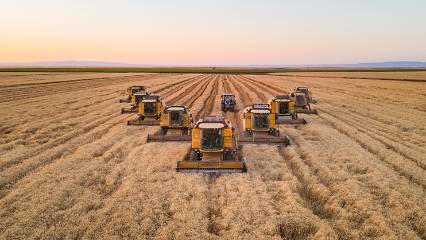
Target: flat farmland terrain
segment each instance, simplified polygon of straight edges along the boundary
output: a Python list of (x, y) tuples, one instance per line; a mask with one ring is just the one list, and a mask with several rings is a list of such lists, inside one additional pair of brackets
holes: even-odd
[[(0, 239), (426, 239), (426, 91), (426, 72), (376, 74), (359, 72), (354, 75), (339, 73), (305, 73), (262, 75), (108, 73), (0, 73)], [(146, 143), (147, 135), (158, 131), (159, 127), (126, 126), (126, 120), (137, 116), (133, 114), (120, 114), (121, 108), (128, 104), (118, 102), (127, 87), (135, 84), (147, 86), (149, 90), (162, 96), (167, 104), (184, 104), (190, 107), (195, 119), (212, 114), (220, 115), (220, 93), (231, 92), (236, 95), (238, 112), (225, 114), (239, 133), (241, 129), (242, 110), (252, 103), (266, 102), (271, 97), (285, 93), (300, 85), (310, 87), (318, 103), (311, 106), (319, 111), (319, 115), (299, 115), (309, 122), (303, 126), (280, 126), (280, 131), (291, 139), (291, 145), (284, 148), (266, 145), (243, 146), (249, 173), (216, 175), (175, 173), (176, 161), (185, 159), (190, 143)]]

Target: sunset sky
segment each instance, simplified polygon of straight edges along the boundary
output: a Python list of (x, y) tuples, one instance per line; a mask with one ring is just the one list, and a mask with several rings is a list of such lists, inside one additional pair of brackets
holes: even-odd
[(182, 0), (178, 1), (166, 0), (108, 0), (0, 0), (0, 62), (59, 61), (63, 60), (102, 61), (166, 65), (192, 65), (281, 64), (357, 63), (362, 62), (403, 60), (426, 60), (426, 1), (422, 0), (307, 0), (303, 1), (289, 0)]

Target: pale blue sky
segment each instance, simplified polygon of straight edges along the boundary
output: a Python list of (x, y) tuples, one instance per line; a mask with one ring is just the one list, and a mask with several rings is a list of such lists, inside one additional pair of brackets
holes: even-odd
[(317, 0), (304, 1), (288, 0), (238, 0), (200, 1), (192, 0), (172, 1), (168, 0), (146, 1), (126, 0), (122, 1), (80, 0), (59, 0), (55, 1), (41, 0), (0, 0), (0, 62), (71, 60), (88, 60), (159, 64), (295, 64), (342, 63), (399, 60), (426, 60), (426, 1), (416, 0), (361, 0), (357, 1)]

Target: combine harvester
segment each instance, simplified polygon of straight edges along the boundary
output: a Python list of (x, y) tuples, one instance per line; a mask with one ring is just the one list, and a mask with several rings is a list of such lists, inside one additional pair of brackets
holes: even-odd
[(234, 94), (226, 93), (225, 93), (221, 95), (221, 108), (223, 112), (229, 111), (233, 112), (235, 111), (235, 107), (236, 103), (235, 96)]
[(316, 109), (312, 109), (310, 105), (309, 100), (306, 94), (302, 92), (294, 92), (290, 94), (290, 99), (295, 102), (295, 113), (312, 114), (318, 114), (317, 110)]
[(160, 119), (162, 108), (162, 99), (160, 96), (156, 95), (152, 95), (146, 94), (139, 103), (138, 106), (138, 115), (136, 119), (128, 120), (127, 124), (130, 125), (149, 125), (151, 126), (160, 124)]
[(295, 111), (295, 102), (290, 99), (289, 95), (280, 95), (282, 96), (277, 96), (269, 100), (268, 102), (271, 108), (271, 112), (275, 115), (277, 123), (278, 124), (306, 124), (306, 120), (302, 118), (298, 118), (298, 114)]
[(312, 92), (310, 91), (308, 87), (296, 87), (294, 90), (294, 92), (300, 92), (304, 93), (307, 97), (308, 99), (308, 103), (313, 103), (313, 104), (317, 103), (316, 99), (312, 96)]
[(247, 171), (245, 160), (242, 156), (241, 151), (238, 147), (236, 138), (234, 134), (234, 130), (229, 122), (226, 122), (223, 116), (209, 116), (197, 121), (192, 130), (192, 144), (189, 159), (184, 161), (178, 161), (176, 169), (179, 172), (212, 173), (241, 173)]
[(163, 111), (160, 118), (160, 124), (161, 130), (159, 134), (148, 134), (148, 143), (153, 141), (157, 142), (170, 141), (191, 141), (190, 129), (193, 122), (192, 115), (188, 107), (180, 105), (174, 106), (166, 106)]
[(142, 92), (138, 92), (134, 94), (133, 94), (130, 107), (124, 108), (123, 107), (121, 112), (122, 114), (131, 113), (136, 113), (138, 112), (138, 108), (139, 104), (143, 99), (147, 97), (148, 93)]
[(119, 102), (121, 103), (125, 102), (126, 103), (130, 103), (132, 100), (134, 94), (138, 92), (142, 93), (146, 93), (146, 89), (145, 86), (131, 86), (126, 89), (126, 94), (127, 92), (128, 96), (126, 99), (120, 99)]
[(262, 103), (260, 104), (254, 104), (244, 110), (243, 117), (243, 126), (245, 131), (243, 136), (238, 138), (238, 142), (243, 144), (252, 143), (256, 144), (260, 143), (288, 146), (290, 143), (288, 136), (281, 136), (279, 132), (279, 128), (277, 124), (275, 114), (271, 110), (270, 105)]

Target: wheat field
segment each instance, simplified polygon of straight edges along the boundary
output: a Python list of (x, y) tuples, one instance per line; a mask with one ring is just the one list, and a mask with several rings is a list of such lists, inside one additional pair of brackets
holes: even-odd
[[(0, 239), (426, 239), (426, 72), (399, 73), (306, 73), (258, 75), (110, 73), (0, 73)], [(309, 86), (318, 101), (313, 107), (319, 111), (319, 115), (299, 115), (309, 122), (303, 126), (280, 126), (280, 132), (288, 135), (292, 144), (284, 148), (266, 145), (243, 146), (243, 154), (247, 159), (248, 173), (215, 175), (177, 173), (175, 169), (176, 161), (185, 159), (190, 143), (146, 143), (147, 134), (157, 132), (159, 127), (126, 126), (126, 120), (137, 116), (120, 114), (121, 108), (127, 106), (118, 100), (125, 97), (125, 89), (131, 85), (146, 85), (150, 91), (161, 95), (167, 104), (184, 104), (190, 107), (195, 119), (212, 114), (220, 114), (220, 93), (231, 92), (236, 95), (238, 111), (224, 116), (231, 121), (237, 132), (241, 132), (241, 113), (244, 108), (252, 103), (266, 102), (271, 97), (290, 91), (297, 86)]]

